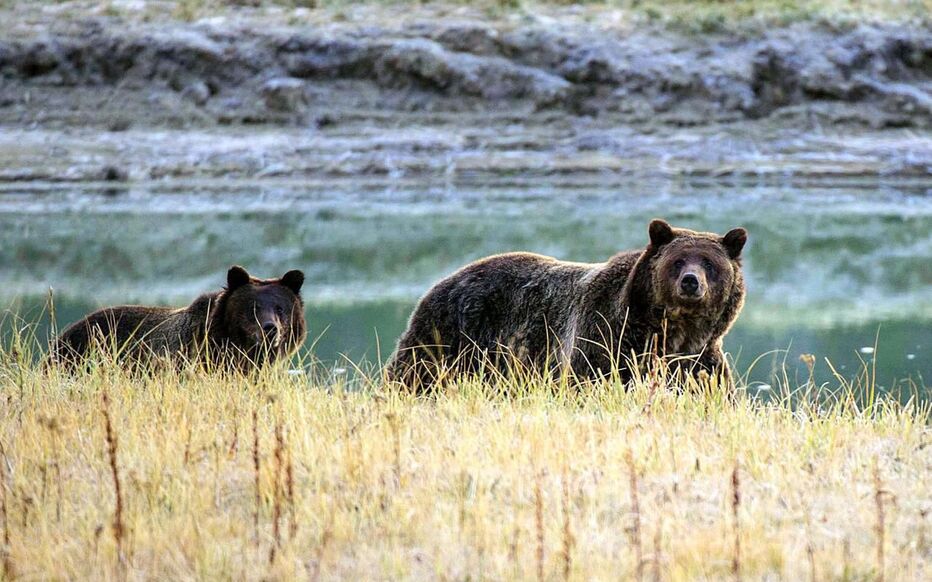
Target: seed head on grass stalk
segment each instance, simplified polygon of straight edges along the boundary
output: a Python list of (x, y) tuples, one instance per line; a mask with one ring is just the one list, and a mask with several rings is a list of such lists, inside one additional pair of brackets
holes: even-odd
[(11, 579), (15, 578), (16, 572), (10, 554), (10, 537), (9, 518), (7, 500), (7, 472), (6, 474), (7, 461), (5, 448), (2, 441), (0, 441), (0, 519), (2, 523), (3, 530), (2, 534), (3, 546), (0, 550), (2, 554), (2, 571), (4, 579)]
[(63, 497), (63, 480), (61, 471), (60, 452), (60, 439), (61, 427), (56, 417), (52, 416), (42, 416), (39, 421), (50, 433), (52, 443), (51, 462), (51, 467), (55, 474), (57, 499), (56, 500), (56, 521), (61, 523), (61, 513)]
[(543, 494), (542, 489), (543, 471), (536, 471), (534, 492), (535, 514), (535, 521), (537, 544), (537, 551), (536, 555), (537, 565), (537, 577), (540, 582), (545, 581), (545, 538), (543, 510)]
[(188, 466), (191, 459), (191, 443), (193, 430), (191, 426), (187, 426), (187, 430), (185, 444), (183, 456), (183, 464), (186, 468)]
[(812, 538), (811, 507), (807, 506), (805, 510), (806, 540), (806, 551), (810, 572), (810, 582), (818, 582), (815, 558), (815, 551)]
[(228, 450), (228, 457), (232, 459), (235, 457), (238, 450), (239, 440), (239, 421), (234, 419), (238, 418), (238, 414), (235, 410), (234, 412), (233, 431), (230, 444)]
[(290, 514), (289, 539), (293, 540), (296, 536), (298, 531), (298, 525), (295, 492), (293, 457), (290, 445), (287, 449), (285, 476), (286, 481), (285, 486), (286, 500), (289, 506)]
[(631, 533), (632, 537), (632, 544), (635, 554), (635, 579), (639, 582), (643, 581), (643, 549), (641, 535), (641, 515), (639, 498), (638, 493), (638, 476), (632, 450), (629, 448), (626, 452), (626, 460), (629, 472), (629, 487), (631, 506), (633, 521)]
[(513, 503), (514, 507), (513, 512), (513, 525), (511, 538), (508, 547), (508, 558), (513, 566), (513, 577), (517, 579), (521, 578), (521, 566), (518, 553), (521, 529), (518, 520), (518, 510), (517, 505)]
[(564, 466), (562, 484), (562, 504), (563, 518), (562, 543), (563, 579), (568, 581), (572, 570), (573, 556), (573, 549), (575, 545), (575, 538), (572, 531), (571, 516), (570, 490), (569, 479), (566, 469)]
[(741, 552), (739, 516), (741, 501), (739, 466), (736, 460), (731, 476), (731, 504), (734, 534), (734, 539), (732, 563), (732, 572), (736, 582), (740, 582), (741, 578)]
[(393, 457), (394, 462), (393, 467), (394, 478), (396, 487), (400, 487), (402, 478), (400, 421), (398, 412), (393, 411), (385, 414), (391, 433)]
[(652, 578), (652, 582), (660, 582), (661, 578), (662, 546), (663, 520), (662, 515), (659, 518), (653, 541)]
[(118, 557), (121, 570), (125, 575), (126, 556), (124, 550), (125, 527), (123, 517), (124, 505), (117, 458), (117, 436), (113, 428), (110, 413), (110, 400), (108, 391), (104, 390), (102, 394), (102, 411), (104, 419), (106, 441), (109, 461), (113, 482), (116, 506), (112, 526), (113, 535), (117, 546)]
[(876, 537), (876, 575), (875, 580), (878, 582), (884, 582), (885, 578), (885, 514), (884, 497), (885, 493), (878, 463), (875, 458), (873, 469), (874, 496), (876, 515), (875, 533)]
[(284, 452), (285, 446), (284, 441), (283, 428), (280, 419), (276, 425), (275, 432), (274, 467), (273, 498), (273, 544), (270, 549), (269, 558), (269, 563), (274, 563), (277, 551), (281, 546), (281, 529), (282, 507), (284, 492)]
[(326, 550), (333, 537), (333, 526), (335, 518), (332, 510), (328, 513), (328, 517), (322, 531), (320, 540), (314, 552), (314, 558), (306, 567), (308, 571), (308, 579), (312, 582), (319, 582), (323, 568), (323, 564)]
[(930, 509), (921, 509), (919, 512), (919, 530), (916, 543), (916, 547), (923, 551), (924, 551), (927, 545), (927, 519)]
[(35, 503), (33, 497), (23, 490), (20, 493), (20, 498), (23, 508), (22, 523), (22, 527), (24, 530), (28, 528), (30, 524), (29, 518), (31, 509)]
[(260, 541), (259, 520), (261, 503), (261, 492), (260, 471), (261, 467), (260, 452), (260, 445), (258, 423), (258, 412), (255, 408), (252, 413), (253, 427), (253, 458), (254, 480), (254, 508), (253, 521), (255, 538), (254, 539), (254, 544), (257, 551), (259, 549)]

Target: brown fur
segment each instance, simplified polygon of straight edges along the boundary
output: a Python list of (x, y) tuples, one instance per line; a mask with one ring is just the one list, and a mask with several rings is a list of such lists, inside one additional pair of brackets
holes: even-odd
[[(675, 228), (658, 219), (649, 224), (650, 243), (645, 249), (618, 253), (604, 263), (590, 264), (566, 262), (531, 253), (511, 253), (487, 257), (465, 267), (436, 284), (419, 302), (387, 368), (387, 377), (417, 390), (433, 386), (442, 370), (473, 373), (485, 366), (504, 371), (515, 362), (539, 371), (569, 369), (581, 378), (592, 378), (618, 371), (624, 380), (630, 378), (630, 357), (645, 353), (656, 339), (656, 350), (668, 355), (693, 356), (687, 363), (691, 372), (730, 375), (722, 350), (722, 340), (742, 308), (745, 292), (740, 256), (747, 237), (745, 229), (734, 229), (724, 236)], [(684, 279), (693, 277), (698, 297), (684, 297)]]
[(228, 272), (226, 287), (220, 291), (202, 295), (187, 307), (177, 309), (173, 308), (142, 306), (122, 306), (100, 309), (65, 329), (53, 344), (50, 355), (51, 362), (74, 366), (83, 360), (94, 350), (117, 355), (120, 361), (134, 365), (148, 362), (154, 357), (166, 357), (177, 362), (193, 359), (214, 364), (233, 365), (243, 370), (292, 355), (304, 341), (306, 334), (303, 302), (299, 293), (305, 276), (299, 271), (290, 271), (279, 279), (260, 279), (252, 277), (242, 267), (234, 266)]

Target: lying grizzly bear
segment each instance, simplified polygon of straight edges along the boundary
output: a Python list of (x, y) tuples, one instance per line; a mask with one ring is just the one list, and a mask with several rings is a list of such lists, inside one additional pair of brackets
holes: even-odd
[(741, 310), (745, 294), (740, 255), (748, 237), (745, 228), (735, 228), (723, 236), (673, 227), (660, 219), (649, 223), (649, 244), (645, 249), (618, 253), (605, 263), (589, 264), (562, 261), (531, 253), (511, 253), (493, 256), (472, 263), (436, 284), (419, 302), (387, 368), (387, 377), (416, 391), (426, 389), (451, 372), (505, 371), (517, 362), (525, 369), (561, 371), (567, 367), (580, 379), (601, 377), (617, 371), (625, 382), (631, 377), (631, 364), (648, 351), (688, 357), (666, 359), (696, 375), (702, 370), (728, 381), (731, 375), (722, 350), (722, 340)]
[(303, 302), (299, 294), (305, 277), (301, 271), (291, 270), (279, 279), (256, 279), (240, 266), (233, 266), (227, 273), (227, 286), (222, 290), (202, 295), (187, 307), (181, 308), (138, 306), (120, 306), (100, 309), (65, 329), (55, 341), (50, 352), (50, 361), (72, 367), (83, 361), (94, 350), (115, 354), (119, 361), (133, 365), (143, 364), (154, 358), (166, 357), (178, 363), (192, 360), (215, 365), (232, 366), (243, 370), (292, 355), (304, 341), (306, 334)]

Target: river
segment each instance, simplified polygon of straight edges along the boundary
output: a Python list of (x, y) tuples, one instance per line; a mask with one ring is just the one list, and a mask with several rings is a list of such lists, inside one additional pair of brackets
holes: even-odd
[(58, 322), (62, 327), (101, 305), (124, 303), (185, 304), (201, 292), (220, 288), (230, 264), (242, 264), (257, 276), (272, 277), (298, 267), (308, 276), (304, 291), (314, 356), (330, 366), (385, 360), (418, 297), (439, 278), (471, 260), (494, 253), (523, 249), (575, 261), (602, 261), (616, 251), (645, 246), (647, 222), (659, 216), (678, 226), (721, 232), (742, 225), (751, 233), (744, 261), (748, 290), (746, 308), (724, 343), (753, 392), (767, 394), (779, 389), (784, 369), (793, 385), (809, 377), (799, 355), (816, 355), (815, 381), (839, 385), (827, 362), (844, 378), (854, 378), (865, 364), (872, 366), (880, 389), (925, 396), (932, 371), (932, 199), (927, 180), (834, 180), (759, 184), (713, 180), (623, 180), (562, 177), (532, 179), (504, 178), (479, 183), (336, 180), (330, 182), (264, 181), (179, 182), (133, 186), (37, 184), (4, 186), (0, 193), (0, 303), (6, 310), (6, 329), (18, 318), (35, 324), (38, 337), (47, 338), (46, 295), (53, 288)]

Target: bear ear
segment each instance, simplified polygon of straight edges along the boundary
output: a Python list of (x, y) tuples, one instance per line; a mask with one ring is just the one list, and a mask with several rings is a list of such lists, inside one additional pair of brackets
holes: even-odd
[(288, 288), (296, 294), (299, 294), (305, 278), (303, 272), (299, 270), (292, 270), (285, 273), (280, 280), (280, 283), (284, 286)]
[(722, 237), (722, 243), (731, 259), (736, 259), (740, 257), (742, 250), (747, 241), (748, 234), (745, 228), (734, 228)]
[(235, 265), (229, 269), (227, 276), (227, 290), (232, 291), (250, 283), (251, 277), (247, 271), (242, 267), (238, 265)]
[(675, 234), (670, 224), (663, 220), (659, 219), (655, 219), (650, 222), (649, 229), (650, 243), (654, 248), (658, 248), (670, 242), (675, 238)]

